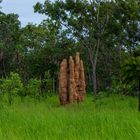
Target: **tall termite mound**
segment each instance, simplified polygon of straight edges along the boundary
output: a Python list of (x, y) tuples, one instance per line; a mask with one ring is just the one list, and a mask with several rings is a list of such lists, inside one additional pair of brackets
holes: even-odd
[(63, 105), (67, 104), (67, 86), (68, 88), (67, 78), (68, 74), (67, 76), (67, 60), (65, 59), (64, 58), (60, 65), (60, 69), (59, 80), (59, 94), (60, 104)]
[(69, 103), (73, 102), (74, 98), (75, 90), (75, 81), (74, 77), (75, 79), (74, 75), (75, 77), (74, 68), (74, 62), (72, 56), (70, 56), (69, 61), (69, 71), (68, 84), (68, 96), (69, 100), (68, 98)]
[(85, 94), (86, 92), (85, 87), (86, 89), (85, 78), (84, 69), (83, 62), (84, 61), (80, 60), (80, 73), (79, 78), (80, 76), (79, 80), (80, 78), (79, 83), (79, 91), (80, 97), (80, 101), (83, 101), (84, 99)]
[(80, 59), (79, 54), (77, 51), (75, 58), (75, 87), (77, 95), (77, 99), (76, 99), (79, 103), (80, 99), (79, 87), (80, 81), (79, 82), (80, 79)]
[(67, 60), (65, 59), (64, 58), (60, 65), (59, 85), (59, 92), (60, 104), (63, 105), (68, 104), (66, 103), (71, 103), (76, 101), (79, 102), (84, 100), (84, 97), (86, 92), (85, 87), (86, 89), (85, 78), (83, 62), (84, 61), (80, 60), (79, 54), (77, 51), (75, 58), (75, 63), (72, 57), (73, 56), (70, 56), (68, 65), (67, 63)]

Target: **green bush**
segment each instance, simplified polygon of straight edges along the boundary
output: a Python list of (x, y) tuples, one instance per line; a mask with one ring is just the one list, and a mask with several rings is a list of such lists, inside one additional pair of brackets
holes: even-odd
[(36, 79), (30, 79), (30, 80), (27, 86), (26, 87), (26, 91), (28, 95), (36, 99), (40, 99), (40, 93), (41, 93), (40, 89), (41, 85), (41, 81)]
[(111, 93), (118, 93), (126, 95), (134, 96), (137, 95), (137, 90), (136, 83), (132, 82), (131, 84), (126, 84), (121, 81), (115, 81), (115, 79), (112, 83)]
[[(42, 87), (43, 97), (47, 97), (47, 95), (52, 95), (53, 92), (54, 94), (54, 90), (53, 83), (54, 85), (53, 80), (51, 76), (50, 71), (46, 71), (45, 74), (44, 79), (42, 81), (42, 85), (43, 89)], [(46, 95), (46, 93), (47, 93), (47, 94)]]
[(9, 76), (10, 77), (8, 77), (5, 79), (1, 79), (0, 90), (1, 88), (1, 94), (2, 96), (6, 96), (7, 101), (8, 99), (9, 104), (12, 104), (13, 100), (13, 96), (17, 96), (18, 95), (22, 96), (23, 92), (23, 85), (21, 81), (20, 76), (16, 73), (11, 72)]

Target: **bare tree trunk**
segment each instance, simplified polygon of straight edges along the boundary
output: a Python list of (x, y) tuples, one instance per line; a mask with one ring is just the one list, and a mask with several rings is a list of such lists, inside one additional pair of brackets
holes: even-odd
[(96, 74), (96, 65), (94, 63), (92, 66), (92, 74), (93, 88), (93, 95), (95, 95), (96, 97), (97, 93), (97, 87)]
[(97, 86), (96, 73), (96, 67), (97, 59), (93, 58), (93, 56), (92, 52), (89, 54), (90, 58), (90, 62), (92, 66), (92, 80), (93, 92), (93, 96), (96, 96), (97, 94)]
[(96, 96), (97, 92), (96, 83), (96, 69), (95, 60), (93, 56), (93, 52), (89, 49), (88, 48), (89, 58), (92, 68), (92, 80), (93, 92), (93, 96)]
[(96, 52), (95, 56), (94, 57), (92, 51), (89, 51), (90, 62), (92, 66), (92, 80), (93, 92), (93, 96), (96, 96), (97, 94), (97, 84), (96, 75), (96, 71), (97, 57), (98, 53), (99, 45), (97, 45)]
[(96, 47), (95, 56), (92, 64), (93, 78), (93, 90), (95, 97), (97, 94), (97, 85), (96, 72), (96, 68), (98, 55), (100, 43), (100, 39), (98, 38)]

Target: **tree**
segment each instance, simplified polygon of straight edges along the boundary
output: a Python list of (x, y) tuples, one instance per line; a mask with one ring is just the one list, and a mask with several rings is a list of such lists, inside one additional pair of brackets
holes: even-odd
[(122, 77), (125, 83), (130, 83), (135, 80), (139, 83), (139, 87), (138, 85), (139, 90), (138, 103), (138, 111), (140, 111), (140, 56), (136, 57), (133, 57), (129, 59), (124, 63), (122, 71)]
[[(22, 29), (23, 35), (23, 44), (26, 49), (25, 50), (25, 62), (28, 64), (26, 64), (29, 68), (33, 76), (40, 77), (41, 75), (39, 74), (43, 74), (44, 75), (46, 70), (50, 69), (50, 67), (55, 65), (57, 63), (55, 62), (56, 60), (58, 56), (59, 58), (58, 54), (61, 55), (60, 51), (64, 52), (63, 51), (58, 45), (59, 45), (58, 40), (57, 33), (56, 33), (58, 29), (51, 24), (46, 21), (45, 21), (38, 25), (28, 25)], [(55, 66), (54, 71), (56, 68)]]
[[(124, 49), (126, 49), (131, 52), (132, 48), (138, 47), (137, 46), (139, 39), (137, 35), (139, 28), (139, 13), (140, 8), (138, 0), (132, 0), (124, 1), (118, 0), (114, 1), (96, 0), (68, 0), (62, 1), (64, 0), (58, 0), (54, 2), (49, 2), (51, 1), (47, 0), (42, 4), (38, 3), (34, 6), (36, 12), (47, 15), (47, 19), (51, 19), (54, 22), (59, 22), (63, 30), (67, 31), (67, 37), (72, 36), (77, 43), (81, 44), (81, 46), (87, 50), (87, 53), (91, 67), (92, 73), (92, 77), (93, 89), (95, 96), (97, 93), (97, 79), (96, 81), (98, 59), (102, 51), (110, 50), (117, 51), (116, 56), (119, 57), (119, 63), (118, 70), (122, 62), (122, 53)], [(108, 53), (106, 52), (104, 56), (108, 56)], [(113, 55), (112, 55), (110, 59), (113, 59)], [(115, 65), (112, 62), (111, 65)], [(103, 64), (100, 62), (101, 66)]]
[(91, 1), (81, 0), (83, 1), (76, 0), (78, 1), (73, 0), (67, 1), (69, 0), (63, 1), (55, 1), (55, 3), (52, 3), (47, 0), (46, 0), (44, 4), (37, 3), (35, 7), (35, 11), (40, 13), (45, 14), (55, 22), (57, 21), (60, 22), (61, 26), (69, 30), (69, 34), (68, 36), (72, 35), (75, 40), (80, 41), (82, 45), (86, 48), (88, 52), (89, 58), (92, 68), (92, 73), (93, 89), (95, 96), (97, 93), (96, 70), (97, 61), (98, 57), (99, 49), (101, 47), (101, 43), (102, 37), (105, 31), (106, 26), (112, 9), (111, 8), (109, 2), (99, 1)]
[(0, 77), (4, 76), (5, 77), (9, 74), (11, 70), (19, 69), (20, 55), (21, 57), (20, 49), (21, 45), (20, 44), (20, 21), (18, 19), (18, 15), (14, 14), (8, 14), (0, 13), (0, 69)]

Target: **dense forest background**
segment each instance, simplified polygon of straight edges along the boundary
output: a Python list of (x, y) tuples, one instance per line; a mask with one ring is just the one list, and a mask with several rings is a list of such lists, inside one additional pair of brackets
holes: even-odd
[[(138, 87), (138, 82), (140, 75), (140, 4), (139, 0), (115, 0), (109, 1), (101, 0), (64, 0), (66, 1), (58, 0), (54, 2), (47, 0), (42, 4), (37, 2), (34, 6), (34, 12), (46, 15), (46, 18), (39, 25), (29, 24), (22, 28), (17, 14), (12, 13), (7, 15), (0, 10), (0, 88), (1, 96), (6, 93), (15, 94), (22, 96), (31, 95), (34, 97), (44, 97), (53, 93), (57, 93), (58, 87), (59, 65), (63, 58), (66, 58), (78, 51), (84, 62), (86, 80), (87, 92), (97, 95), (106, 91), (109, 93), (120, 93), (128, 95), (137, 95)], [(11, 103), (12, 99), (11, 95), (9, 95), (9, 102)], [(127, 85), (124, 83), (130, 81)]]

